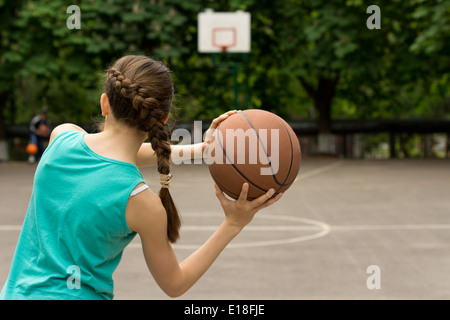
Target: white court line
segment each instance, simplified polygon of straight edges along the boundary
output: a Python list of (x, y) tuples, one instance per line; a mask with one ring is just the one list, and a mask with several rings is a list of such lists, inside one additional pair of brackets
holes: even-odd
[(339, 225), (331, 226), (332, 231), (354, 231), (375, 230), (379, 231), (396, 230), (446, 230), (450, 229), (450, 224), (424, 224), (422, 225)]
[[(309, 231), (322, 230), (323, 228), (319, 226), (295, 226), (281, 225), (276, 226), (246, 226), (243, 230), (252, 231), (300, 231), (305, 230)], [(191, 225), (187, 226), (182, 226), (181, 230), (188, 231), (213, 231), (217, 230), (218, 226)]]
[[(246, 226), (244, 230), (251, 231), (300, 231), (304, 230), (309, 231), (321, 230), (324, 228), (317, 226), (294, 226), (280, 225), (278, 226)], [(218, 226), (192, 225), (187, 226), (182, 226), (182, 231), (213, 231), (217, 230)], [(22, 226), (17, 225), (5, 225), (0, 227), (0, 231), (20, 231)]]
[[(331, 231), (362, 231), (371, 230), (375, 231), (402, 230), (450, 230), (450, 224), (424, 224), (422, 225), (328, 225), (328, 229)], [(251, 231), (303, 231), (301, 230), (310, 231), (315, 231), (324, 229), (320, 226), (295, 226), (279, 225), (277, 226), (246, 226), (244, 230)], [(188, 231), (213, 231), (217, 230), (218, 226), (209, 226), (192, 225), (188, 226), (182, 226), (181, 230)], [(21, 226), (19, 225), (0, 225), (0, 231), (21, 231)]]
[[(424, 225), (342, 225), (328, 226), (333, 231), (352, 231), (375, 230), (381, 230), (379, 231), (388, 230), (445, 230), (450, 229), (450, 224), (436, 225), (432, 224)], [(307, 231), (322, 230), (323, 228), (319, 226), (295, 226), (279, 225), (277, 226), (246, 226), (244, 230), (251, 231), (300, 231), (304, 230)], [(211, 226), (192, 225), (188, 226), (183, 226), (181, 230), (190, 231), (215, 231), (217, 228), (217, 226)]]
[(0, 225), (0, 231), (20, 231), (22, 226), (18, 225)]
[(293, 181), (295, 182), (301, 180), (307, 179), (308, 178), (319, 174), (330, 170), (336, 167), (338, 167), (344, 164), (344, 162), (339, 161), (334, 163), (320, 167), (316, 169), (311, 170), (304, 173), (302, 173), (300, 169), (300, 175)]
[[(316, 239), (324, 236), (333, 231), (374, 231), (417, 230), (450, 230), (450, 224), (427, 224), (383, 225), (337, 225), (331, 226), (325, 223), (319, 221), (290, 216), (266, 215), (259, 216), (264, 219), (283, 221), (287, 221), (306, 224), (307, 225), (284, 225), (248, 226), (243, 230), (250, 231), (318, 231), (311, 234), (288, 238), (240, 243), (230, 243), (226, 248), (240, 248), (257, 247), (279, 245), (296, 243)], [(181, 231), (215, 231), (218, 226), (189, 225), (182, 227)], [(174, 249), (183, 249), (194, 250), (200, 247), (202, 244), (173, 244)], [(0, 231), (21, 231), (21, 225), (0, 225)], [(142, 248), (141, 242), (132, 242), (127, 246), (131, 248)]]
[[(318, 221), (304, 218), (289, 216), (263, 214), (256, 219), (263, 219), (285, 221), (305, 224), (307, 225), (281, 225), (269, 226), (247, 226), (243, 231), (247, 230), (250, 231), (288, 231), (305, 230), (314, 231), (313, 233), (305, 235), (296, 236), (288, 238), (249, 242), (233, 243), (228, 244), (227, 248), (240, 248), (257, 247), (279, 245), (296, 243), (319, 238), (325, 236), (330, 232), (330, 228), (328, 224)], [(190, 231), (196, 230), (215, 231), (219, 226), (182, 226), (181, 231), (185, 230)], [(174, 249), (198, 249), (202, 244), (173, 244)], [(129, 247), (136, 248), (142, 248), (141, 243), (130, 243)], [(194, 214), (189, 216), (198, 216)]]

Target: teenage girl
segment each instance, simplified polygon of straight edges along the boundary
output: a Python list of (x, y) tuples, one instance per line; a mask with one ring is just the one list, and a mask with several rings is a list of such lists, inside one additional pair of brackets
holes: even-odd
[[(178, 262), (171, 245), (179, 238), (180, 218), (169, 191), (171, 177), (170, 170), (170, 157), (172, 149), (184, 157), (193, 155), (197, 148), (204, 149), (210, 142), (208, 137), (204, 143), (185, 146), (173, 146), (169, 144), (165, 125), (172, 105), (173, 87), (170, 71), (161, 63), (145, 56), (125, 56), (120, 59), (107, 71), (105, 85), (100, 101), (102, 114), (105, 118), (104, 130), (95, 134), (88, 134), (78, 126), (71, 124), (60, 125), (52, 131), (49, 144), (36, 170), (31, 198), (8, 277), (0, 295), (4, 299), (113, 299), (113, 282), (112, 275), (120, 260), (124, 249), (138, 232), (141, 239), (145, 260), (152, 275), (163, 291), (171, 297), (179, 296), (188, 290), (207, 270), (230, 241), (250, 222), (257, 211), (272, 204), (280, 198), (281, 194), (272, 198), (274, 190), (252, 201), (247, 201), (248, 184), (244, 184), (238, 201), (228, 200), (216, 185), (217, 196), (225, 214), (223, 221), (214, 233), (201, 247), (182, 262)], [(158, 196), (148, 188), (137, 167), (156, 165), (160, 175), (161, 189)], [(228, 112), (213, 121), (207, 136), (225, 119), (234, 112)], [(148, 138), (150, 143), (143, 143)]]

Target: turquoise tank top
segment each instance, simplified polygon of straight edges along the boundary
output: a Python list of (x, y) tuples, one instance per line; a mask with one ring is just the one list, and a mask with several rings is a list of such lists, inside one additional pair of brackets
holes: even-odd
[(0, 299), (113, 299), (113, 280), (112, 275), (119, 263), (124, 249), (136, 235), (127, 225), (125, 214), (128, 198), (135, 187), (140, 183), (144, 183), (143, 177), (135, 165), (103, 157), (92, 151), (86, 144), (82, 133), (70, 130), (59, 134), (46, 150), (37, 167), (35, 174), (32, 195), (8, 276), (0, 295)]

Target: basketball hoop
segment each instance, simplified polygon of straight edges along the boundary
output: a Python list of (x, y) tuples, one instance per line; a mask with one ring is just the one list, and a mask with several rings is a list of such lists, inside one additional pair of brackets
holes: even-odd
[(236, 53), (246, 53), (250, 52), (251, 37), (250, 27), (251, 17), (249, 12), (240, 11), (240, 10), (233, 12), (215, 12), (211, 9), (207, 9), (203, 12), (200, 12), (198, 16), (198, 51), (202, 53), (219, 53), (223, 52)]
[[(241, 68), (245, 73), (245, 106), (249, 107), (249, 102), (248, 59), (248, 54), (251, 50), (251, 13), (240, 10), (232, 12), (215, 12), (211, 9), (206, 9), (198, 14), (198, 52), (211, 54), (214, 70), (214, 74), (212, 95), (212, 105), (213, 115), (216, 116), (216, 97), (218, 96), (217, 89), (222, 87), (227, 91), (230, 87), (219, 84), (217, 79), (221, 78), (220, 74), (233, 77), (234, 107), (238, 108), (239, 85), (238, 73)], [(219, 56), (225, 59), (229, 59), (229, 62), (221, 62)], [(244, 61), (239, 62), (235, 60), (240, 58)]]
[(220, 48), (221, 51), (224, 52), (228, 51), (228, 49), (234, 47), (236, 44), (236, 38), (237, 36), (236, 29), (231, 27), (223, 27), (219, 28), (213, 28), (212, 33), (212, 45), (215, 47)]

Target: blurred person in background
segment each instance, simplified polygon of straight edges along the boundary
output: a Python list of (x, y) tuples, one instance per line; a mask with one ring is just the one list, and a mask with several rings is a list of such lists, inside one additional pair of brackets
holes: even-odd
[(50, 128), (47, 116), (48, 111), (44, 107), (39, 114), (34, 117), (31, 121), (29, 126), (30, 134), (30, 143), (31, 143), (37, 146), (38, 150), (37, 154), (33, 154), (29, 155), (28, 160), (29, 163), (34, 163), (40, 159), (45, 149), (44, 145), (44, 141), (49, 137), (50, 132)]

